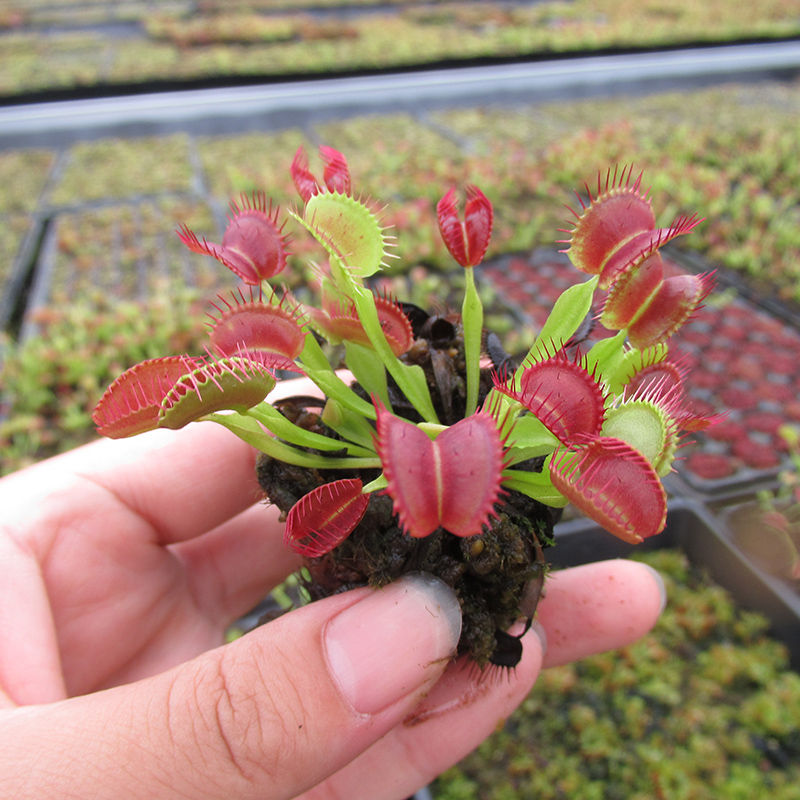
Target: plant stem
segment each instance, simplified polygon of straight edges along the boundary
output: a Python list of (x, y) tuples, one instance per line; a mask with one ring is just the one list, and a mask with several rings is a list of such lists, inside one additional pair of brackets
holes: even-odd
[(371, 458), (349, 457), (329, 457), (300, 450), (284, 443), (265, 431), (255, 418), (236, 413), (226, 414), (213, 413), (206, 416), (206, 420), (213, 421), (226, 427), (244, 441), (264, 453), (280, 461), (298, 466), (322, 469), (364, 469), (381, 468), (381, 460), (376, 456)]
[(467, 391), (465, 416), (469, 416), (475, 412), (477, 408), (480, 374), (480, 364), (481, 342), (483, 323), (483, 308), (474, 282), (474, 268), (466, 267), (465, 293), (462, 309), (462, 321), (464, 333)]
[(427, 422), (438, 422), (438, 418), (434, 409), (423, 370), (417, 365), (410, 366), (399, 361), (392, 351), (382, 330), (372, 292), (361, 285), (353, 283), (352, 298), (356, 306), (359, 317), (366, 333), (387, 370), (395, 380), (399, 388)]

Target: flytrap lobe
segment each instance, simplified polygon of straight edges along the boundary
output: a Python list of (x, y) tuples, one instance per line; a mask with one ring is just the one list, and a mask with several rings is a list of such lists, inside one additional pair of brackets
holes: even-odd
[(571, 234), (566, 251), (574, 265), (583, 272), (598, 276), (598, 289), (608, 292), (599, 319), (607, 329), (626, 330), (631, 345), (641, 350), (663, 343), (691, 318), (711, 290), (712, 282), (709, 275), (678, 275), (665, 278), (663, 263), (659, 248), (679, 236), (689, 233), (701, 222), (696, 215), (678, 218), (669, 228), (658, 228), (650, 200), (641, 189), (642, 174), (632, 181), (632, 167), (625, 167), (619, 172), (607, 172), (604, 185), (599, 175), (595, 194), (587, 185), (588, 205), (578, 196), (582, 214), (570, 209), (577, 219), (573, 228), (563, 232)]
[[(697, 227), (697, 217), (682, 217), (666, 228), (658, 227), (649, 197), (629, 167), (608, 172), (580, 204), (563, 243), (576, 268), (591, 277), (562, 293), (528, 353), (498, 374), (489, 367), (481, 301), (474, 276), (490, 246), (494, 220), (493, 204), (478, 187), (467, 186), (462, 212), (456, 187), (447, 189), (435, 210), (441, 237), (465, 279), (462, 309), (436, 317), (402, 304), (399, 299), (374, 292), (369, 280), (384, 268), (393, 244), (375, 203), (356, 194), (347, 161), (339, 151), (323, 147), (321, 179), (314, 176), (306, 151), (298, 150), (289, 169), (301, 202), (287, 216), (320, 246), (319, 302), (299, 303), (288, 291), (270, 286), (290, 264), (284, 220), (262, 193), (239, 198), (220, 244), (209, 243), (183, 226), (177, 234), (192, 251), (213, 257), (250, 285), (213, 305), (206, 355), (167, 356), (134, 366), (110, 385), (93, 414), (100, 433), (113, 439), (201, 420), (219, 423), (261, 451), (258, 477), (269, 498), (286, 514), (285, 545), (304, 556), (314, 598), (357, 585), (386, 583), (411, 570), (432, 571), (455, 588), (467, 621), (459, 650), (480, 664), (508, 664), (507, 629), (521, 616), (532, 616), (529, 599), (547, 571), (541, 550), (552, 542), (552, 527), (568, 501), (624, 541), (638, 542), (663, 530), (668, 502), (661, 480), (670, 470), (683, 436), (715, 421), (692, 413), (686, 399), (687, 366), (669, 351), (669, 337), (697, 311), (711, 287), (711, 276), (665, 276), (660, 247)], [(268, 396), (283, 370), (304, 374), (318, 387), (320, 401), (298, 398), (271, 403)], [(597, 292), (604, 294), (598, 319), (617, 334), (584, 350), (572, 343), (591, 311)], [(343, 364), (355, 380), (345, 381), (337, 370)]]
[(229, 221), (220, 244), (216, 244), (200, 239), (184, 225), (178, 232), (179, 238), (193, 252), (212, 256), (234, 272), (245, 284), (258, 285), (283, 271), (286, 265), (286, 238), (282, 233), (283, 227), (277, 225), (278, 209), (273, 212), (271, 200), (268, 204), (264, 193), (255, 193), (251, 196), (242, 195), (239, 203), (232, 201)]

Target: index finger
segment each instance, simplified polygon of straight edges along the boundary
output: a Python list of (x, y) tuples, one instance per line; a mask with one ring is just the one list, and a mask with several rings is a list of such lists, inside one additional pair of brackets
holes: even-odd
[(537, 618), (545, 629), (548, 645), (544, 663), (546, 667), (559, 665), (610, 649), (622, 647), (635, 641), (649, 631), (656, 622), (666, 603), (666, 595), (663, 581), (656, 571), (647, 565), (624, 559), (619, 559), (588, 564), (554, 572), (546, 582), (547, 591), (537, 609)]
[[(146, 521), (154, 531), (160, 543), (169, 544), (186, 540), (213, 529), (263, 498), (255, 473), (256, 450), (222, 427), (211, 422), (191, 425), (177, 431), (159, 429), (130, 439), (97, 441), (23, 470), (4, 479), (0, 491), (7, 490), (10, 500), (24, 490), (24, 496), (31, 497), (31, 486), (42, 494), (52, 482), (47, 479), (48, 474), (63, 478), (66, 473), (102, 489), (111, 500)], [(309, 379), (295, 379), (279, 383), (271, 398), (318, 392)]]

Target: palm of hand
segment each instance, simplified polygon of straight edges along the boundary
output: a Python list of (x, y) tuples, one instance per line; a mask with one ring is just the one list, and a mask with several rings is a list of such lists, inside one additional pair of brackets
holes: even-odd
[(156, 527), (97, 484), (79, 479), (74, 493), (78, 499), (57, 516), (43, 572), (58, 636), (58, 645), (68, 695), (79, 694), (160, 671), (219, 643), (221, 622), (215, 618), (214, 610), (201, 605), (203, 597), (196, 597), (190, 574), (176, 551), (163, 545)]
[[(0, 679), (7, 694), (17, 703), (47, 702), (152, 675), (222, 643), (226, 625), (253, 604), (292, 567), (293, 558), (276, 547), (279, 527), (271, 510), (254, 504), (258, 498), (251, 451), (214, 426), (199, 426), (201, 437), (192, 429), (175, 434), (166, 431), (126, 442), (101, 442), (57, 458), (44, 475), (39, 467), (35, 486), (26, 471), (8, 477), (0, 486), (0, 504), (6, 496), (23, 512), (7, 521), (3, 548), (9, 548), (7, 571), (13, 578), (0, 596), (16, 608), (0, 646)], [(19, 503), (21, 495), (30, 495), (29, 503)]]

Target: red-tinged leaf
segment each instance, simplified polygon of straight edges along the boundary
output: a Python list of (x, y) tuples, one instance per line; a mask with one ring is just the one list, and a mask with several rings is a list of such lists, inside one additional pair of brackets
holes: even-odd
[(303, 350), (306, 334), (298, 320), (297, 310), (286, 308), (283, 304), (275, 305), (261, 300), (246, 302), (240, 293), (238, 300), (234, 294), (232, 304), (221, 298), (227, 309), (216, 308), (220, 313), (219, 318), (213, 318), (210, 334), (212, 347), (220, 356), (233, 356), (244, 350), (256, 355), (262, 363), (274, 369), (297, 370), (295, 360)]
[[(347, 302), (343, 310), (341, 303), (336, 302), (327, 305), (326, 313), (312, 313), (313, 319), (326, 335), (335, 340), (351, 341), (369, 347), (373, 346), (359, 318), (354, 304)], [(414, 341), (411, 323), (399, 305), (394, 301), (382, 296), (376, 296), (375, 300), (378, 317), (383, 332), (394, 355), (399, 357), (409, 349)]]
[(260, 403), (275, 386), (276, 381), (269, 368), (262, 363), (258, 356), (250, 357), (246, 351), (241, 351), (237, 356), (208, 362), (177, 380), (164, 398), (158, 416), (158, 427), (178, 429), (211, 413), (223, 410), (244, 411)]
[[(351, 180), (348, 164), (343, 154), (329, 146), (320, 146), (319, 151), (324, 163), (323, 180), (327, 191), (347, 195), (351, 195)], [(304, 203), (308, 202), (310, 198), (320, 193), (323, 189), (320, 183), (310, 170), (308, 157), (302, 145), (296, 152), (290, 168), (291, 175), (296, 188)]]
[(520, 381), (520, 391), (514, 391), (509, 385), (496, 381), (495, 388), (519, 402), (532, 413), (562, 442), (566, 442), (578, 434), (598, 434), (601, 430), (605, 415), (605, 393), (600, 383), (586, 368), (585, 360), (578, 356), (572, 359), (562, 350), (549, 358), (524, 368)]
[(494, 419), (488, 413), (478, 412), (458, 422), (446, 430), (433, 443), (438, 451), (438, 462), (441, 467), (441, 479), (444, 490), (441, 497), (441, 525), (453, 534), (464, 537), (480, 534), (483, 528), (494, 514), (494, 506), (501, 494), (501, 474), (504, 467), (504, 454), (502, 441)]
[(408, 317), (396, 301), (385, 295), (376, 295), (375, 300), (378, 316), (382, 330), (395, 356), (399, 356), (408, 351), (414, 342), (413, 328)]
[(378, 406), (376, 447), (388, 482), (387, 493), (392, 497), (394, 508), (402, 526), (412, 537), (419, 538), (429, 535), (441, 525), (441, 494), (444, 490), (441, 479), (441, 471), (437, 464), (437, 452), (428, 436), (414, 424), (397, 418), (380, 406)]
[(606, 297), (600, 316), (600, 323), (610, 330), (620, 330), (629, 326), (658, 290), (663, 280), (663, 261), (659, 252), (654, 252), (638, 261), (629, 263), (626, 270), (619, 272)]
[(658, 249), (678, 236), (689, 233), (701, 221), (694, 215), (690, 217), (685, 216), (678, 218), (670, 227), (652, 230), (647, 230), (635, 235), (620, 245), (607, 260), (603, 266), (598, 285), (598, 289), (605, 290), (613, 286), (621, 275), (628, 271), (632, 262), (639, 262), (647, 256), (655, 253)]
[(651, 354), (654, 359), (657, 353), (655, 349), (645, 351), (642, 362), (636, 365), (635, 371), (623, 385), (625, 396), (629, 397), (656, 387), (661, 387), (662, 391), (667, 392), (677, 387), (683, 392), (684, 384), (688, 369), (685, 357), (649, 361), (646, 354)]
[(455, 188), (451, 188), (437, 204), (437, 217), (441, 236), (448, 250), (459, 265), (467, 267), (468, 258), (462, 222), (460, 219), (456, 202), (456, 193)]
[(658, 230), (646, 230), (640, 233), (636, 234), (613, 250), (604, 263), (598, 283), (598, 288), (604, 291), (613, 286), (619, 278), (633, 269), (635, 264), (640, 263), (648, 256), (657, 252)]
[(646, 232), (654, 231), (656, 223), (650, 202), (641, 192), (641, 175), (631, 184), (631, 169), (625, 166), (617, 180), (617, 172), (607, 174), (604, 188), (599, 177), (596, 197), (587, 187), (590, 202), (587, 206), (580, 200), (583, 211), (580, 215), (573, 211), (577, 219), (570, 233), (568, 253), (572, 262), (579, 270), (592, 275), (600, 274), (610, 256), (630, 239)]
[(254, 193), (251, 199), (242, 194), (240, 206), (231, 202), (232, 214), (220, 245), (200, 239), (184, 225), (178, 232), (179, 238), (191, 251), (211, 256), (229, 268), (247, 284), (257, 285), (281, 272), (286, 267), (286, 239), (277, 223), (278, 208), (273, 212), (270, 200), (269, 206), (263, 193)]
[(710, 415), (700, 415), (693, 412), (688, 408), (684, 408), (680, 413), (676, 415), (676, 423), (679, 429), (691, 433), (705, 430), (727, 419), (727, 413), (723, 413)]
[(493, 226), (493, 207), (488, 199), (476, 186), (468, 186), (467, 191), (467, 201), (465, 211), (465, 218), (462, 223), (457, 206), (455, 189), (450, 189), (437, 205), (437, 217), (442, 238), (454, 259), (463, 267), (477, 266), (483, 259), (490, 240)]
[(305, 204), (309, 199), (320, 191), (320, 185), (309, 169), (308, 157), (302, 145), (296, 152), (290, 167), (291, 176), (295, 186), (300, 196)]
[(362, 494), (362, 483), (360, 479), (343, 479), (322, 485), (299, 500), (290, 510), (287, 517), (284, 539), (285, 545), (296, 552), (308, 557), (317, 557), (329, 552), (345, 540), (363, 518), (369, 504), (369, 495)]
[(676, 275), (666, 279), (639, 315), (628, 328), (628, 336), (632, 345), (639, 349), (644, 349), (664, 342), (684, 324), (701, 306), (702, 302), (713, 287), (713, 280), (710, 274), (694, 275)]
[(343, 154), (332, 148), (324, 145), (319, 148), (320, 154), (325, 164), (323, 178), (326, 186), (329, 191), (349, 195), (351, 194), (351, 181), (349, 169), (347, 162)]
[(344, 341), (360, 344), (367, 347), (371, 347), (371, 343), (358, 316), (355, 306), (347, 300), (341, 304), (337, 303), (330, 304), (327, 310), (319, 310), (308, 308), (307, 313), (322, 333), (334, 344)]
[(494, 512), (494, 506), (500, 497), (503, 463), (503, 445), (494, 420), (489, 414), (482, 412), (471, 415), (445, 430), (433, 441), (415, 425), (393, 415), (378, 403), (376, 446), (388, 484), (386, 492), (391, 496), (401, 524), (412, 537), (425, 537), (441, 526), (454, 535), (465, 537), (479, 534)]
[(572, 447), (556, 450), (550, 464), (550, 474), (554, 486), (577, 508), (617, 537), (634, 544), (662, 531), (666, 523), (667, 501), (665, 491), (655, 470), (643, 455), (622, 440), (604, 437), (594, 437)]
[(178, 380), (197, 367), (198, 362), (185, 355), (148, 360), (129, 369), (114, 381), (102, 396), (93, 413), (92, 418), (100, 434), (113, 439), (124, 438), (155, 429), (158, 425), (158, 415), (163, 399)]
[(484, 258), (491, 236), (493, 228), (493, 208), (491, 203), (485, 195), (474, 185), (469, 185), (466, 190), (467, 199), (465, 211), (465, 226), (469, 264), (473, 266), (480, 264)]

